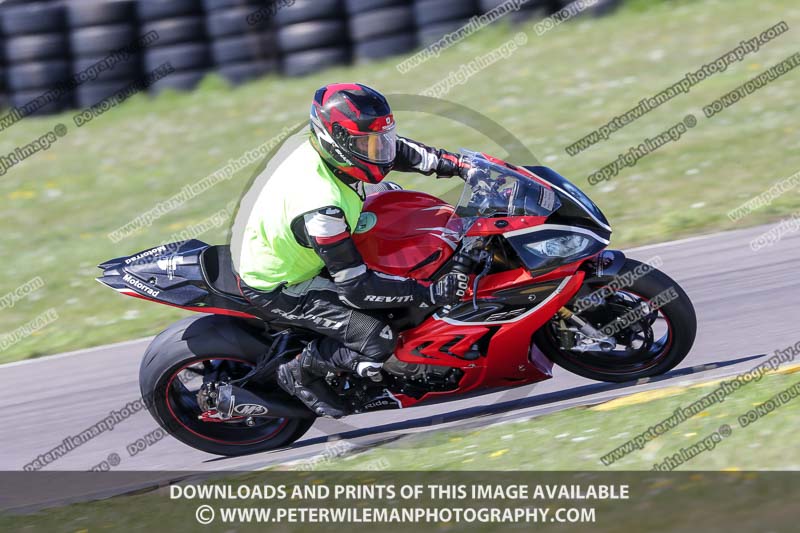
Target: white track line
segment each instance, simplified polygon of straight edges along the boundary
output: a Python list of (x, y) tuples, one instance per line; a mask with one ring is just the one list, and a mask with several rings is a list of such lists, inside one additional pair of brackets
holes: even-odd
[(686, 238), (640, 246), (623, 250), (626, 252), (635, 252), (664, 247), (678, 245), (686, 243), (705, 240), (722, 235), (732, 233), (739, 230), (730, 230), (732, 231), (727, 231), (704, 235), (695, 236)]
[(151, 341), (154, 337), (146, 337), (137, 339), (125, 341), (83, 349), (67, 352), (18, 361), (0, 364), (0, 370), (11, 367), (43, 362), (79, 355), (85, 355), (93, 352), (110, 349), (128, 346), (147, 341)]

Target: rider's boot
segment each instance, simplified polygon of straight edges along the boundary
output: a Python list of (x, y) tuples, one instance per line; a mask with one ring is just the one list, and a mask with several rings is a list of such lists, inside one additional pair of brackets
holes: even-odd
[[(363, 356), (331, 339), (325, 338), (311, 341), (299, 356), (278, 368), (278, 383), (287, 392), (297, 397), (318, 415), (339, 418), (352, 412), (341, 396), (334, 392), (324, 378), (329, 374), (350, 373), (379, 383), (382, 379), (382, 363), (364, 360)], [(362, 405), (367, 405), (377, 400), (381, 400), (391, 395), (387, 390), (379, 387), (370, 387), (361, 394), (366, 397)], [(361, 406), (356, 406), (354, 410), (359, 411)]]
[(278, 368), (277, 377), (278, 384), (288, 393), (295, 396), (317, 415), (335, 418), (339, 418), (350, 413), (341, 397), (333, 391), (325, 380), (325, 376), (330, 372), (336, 372), (341, 370), (320, 357), (317, 347), (317, 341), (313, 341), (306, 346), (302, 353), (289, 362), (282, 365)]

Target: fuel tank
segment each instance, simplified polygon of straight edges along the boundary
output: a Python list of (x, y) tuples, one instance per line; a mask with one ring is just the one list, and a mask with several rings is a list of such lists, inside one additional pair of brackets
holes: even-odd
[(364, 204), (353, 238), (367, 265), (371, 269), (388, 274), (419, 279), (428, 279), (451, 257), (458, 244), (456, 232), (448, 231), (446, 224), (455, 210), (452, 206), (431, 195), (414, 191), (401, 190), (384, 192), (368, 196)]

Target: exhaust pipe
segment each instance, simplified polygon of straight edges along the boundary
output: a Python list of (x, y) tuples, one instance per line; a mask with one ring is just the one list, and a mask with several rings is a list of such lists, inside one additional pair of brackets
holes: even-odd
[(221, 419), (226, 420), (236, 416), (250, 417), (297, 418), (316, 418), (315, 414), (302, 404), (288, 397), (276, 397), (264, 398), (244, 389), (228, 384), (223, 384), (218, 387), (217, 409)]

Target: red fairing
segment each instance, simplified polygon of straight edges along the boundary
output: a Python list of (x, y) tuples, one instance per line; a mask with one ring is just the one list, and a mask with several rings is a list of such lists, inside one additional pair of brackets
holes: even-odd
[[(448, 366), (460, 368), (464, 373), (459, 383), (459, 388), (453, 391), (428, 393), (419, 398), (397, 395), (405, 408), (438, 396), (459, 395), (476, 389), (490, 387), (505, 387), (537, 382), (551, 378), (552, 362), (535, 351), (530, 339), (533, 333), (549, 320), (579, 289), (584, 279), (584, 272), (578, 271), (564, 278), (560, 288), (552, 297), (533, 312), (504, 322), (484, 323), (469, 323), (433, 316), (415, 328), (401, 333), (395, 356), (402, 362)], [(524, 285), (538, 282), (540, 278), (533, 279), (528, 272), (520, 269), (487, 276), (478, 293), (479, 298), (489, 298), (496, 292), (512, 286)], [(467, 350), (491, 329), (495, 329), (485, 354), (473, 359), (465, 357)]]
[(526, 216), (513, 216), (511, 217), (497, 217), (489, 219), (479, 219), (471, 226), (467, 233), (467, 236), (484, 236), (498, 234), (502, 234), (514, 230), (527, 228), (545, 223), (546, 217)]
[(365, 262), (369, 268), (393, 275), (423, 279), (428, 279), (452, 254), (457, 244), (454, 237), (448, 239), (445, 227), (453, 212), (453, 207), (432, 195), (413, 191), (390, 191), (368, 196), (362, 210), (363, 230), (360, 226), (353, 232), (353, 238)]

